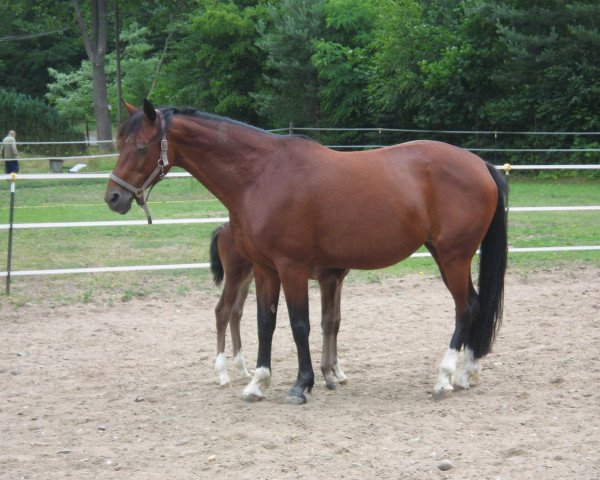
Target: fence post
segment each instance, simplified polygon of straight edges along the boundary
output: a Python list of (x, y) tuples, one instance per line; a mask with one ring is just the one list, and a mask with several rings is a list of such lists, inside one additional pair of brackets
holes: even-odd
[(293, 133), (293, 122), (289, 122), (289, 134), (292, 135)]
[(9, 219), (9, 228), (7, 262), (6, 292), (7, 295), (10, 295), (11, 277), (12, 255), (13, 232), (14, 214), (15, 195), (16, 179), (16, 174), (12, 172), (11, 177), (10, 196)]

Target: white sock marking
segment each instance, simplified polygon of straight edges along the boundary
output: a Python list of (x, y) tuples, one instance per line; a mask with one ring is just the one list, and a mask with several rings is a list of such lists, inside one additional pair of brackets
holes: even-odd
[(226, 355), (223, 351), (217, 355), (215, 362), (215, 369), (219, 375), (220, 385), (222, 386), (226, 385), (230, 383), (229, 378), (227, 372), (227, 364)]
[(481, 367), (478, 359), (475, 359), (473, 352), (470, 348), (465, 348), (463, 358), (463, 362), (462, 367), (455, 381), (455, 385), (461, 388), (468, 389), (471, 384), (475, 384), (478, 380)]
[(247, 369), (246, 363), (243, 354), (241, 350), (240, 349), (234, 359), (234, 362), (238, 368), (239, 371), (241, 375), (245, 378), (251, 378), (251, 375)]
[(252, 380), (245, 388), (243, 392), (243, 397), (246, 399), (251, 401), (259, 399), (264, 398), (266, 390), (267, 390), (270, 384), (270, 379), (271, 375), (269, 369), (265, 367), (260, 367), (255, 370), (254, 375)]
[(440, 365), (438, 380), (434, 388), (435, 394), (440, 394), (444, 392), (453, 390), (452, 382), (456, 368), (457, 357), (458, 353), (457, 350), (449, 348), (446, 353)]

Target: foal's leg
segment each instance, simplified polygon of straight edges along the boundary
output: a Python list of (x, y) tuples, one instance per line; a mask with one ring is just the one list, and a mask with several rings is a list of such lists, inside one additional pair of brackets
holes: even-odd
[(343, 285), (343, 281), (349, 270), (345, 270), (337, 280), (337, 286), (335, 294), (335, 319), (334, 330), (333, 353), (333, 358), (334, 362), (332, 367), (335, 375), (339, 383), (343, 385), (347, 384), (348, 380), (346, 376), (340, 367), (337, 352), (337, 339), (341, 322), (341, 290)]
[(441, 266), (447, 286), (454, 300), (456, 316), (455, 329), (448, 349), (441, 363), (437, 382), (434, 388), (434, 398), (439, 399), (446, 397), (453, 391), (453, 386), (457, 365), (458, 354), (466, 339), (472, 322), (477, 314), (479, 307), (477, 295), (473, 287), (470, 274), (470, 258), (451, 261), (442, 261)]
[(321, 291), (322, 313), (322, 322), (323, 344), (321, 362), (321, 370), (325, 379), (327, 389), (336, 389), (336, 381), (343, 384), (347, 382), (347, 378), (340, 367), (338, 362), (337, 353), (337, 335), (339, 331), (341, 319), (341, 312), (340, 308), (341, 298), (341, 289), (347, 270), (328, 270), (321, 272), (318, 276)]
[(225, 341), (227, 325), (229, 321), (230, 301), (230, 295), (228, 295), (227, 287), (229, 286), (229, 282), (227, 279), (225, 286), (215, 310), (217, 335), (217, 355), (215, 361), (215, 369), (219, 376), (220, 385), (223, 386), (229, 385), (230, 381), (227, 372), (225, 348)]
[[(240, 255), (231, 241), (228, 242), (228, 230), (222, 232), (218, 239), (219, 256), (223, 266), (225, 282), (221, 297), (215, 309), (217, 333), (217, 356), (215, 362), (215, 368), (219, 376), (221, 386), (229, 385), (230, 381), (227, 372), (225, 348), (225, 341), (227, 325), (230, 324), (235, 361), (244, 376), (249, 377), (241, 351), (240, 324), (244, 303), (252, 277), (252, 264)], [(240, 366), (241, 362), (243, 370)]]
[(254, 271), (257, 299), (257, 320), (259, 345), (257, 359), (257, 365), (252, 379), (243, 392), (243, 399), (250, 402), (258, 401), (265, 397), (266, 391), (270, 384), (271, 374), (271, 357), (272, 339), (276, 323), (276, 315), (280, 290), (280, 282), (277, 273), (267, 268), (254, 264)]
[(335, 349), (336, 295), (338, 284), (336, 276), (327, 271), (319, 275), (318, 279), (321, 292), (322, 321), (321, 322), (323, 341), (321, 361), (321, 370), (324, 377), (328, 389), (336, 389), (336, 375), (334, 374), (333, 367), (337, 359), (335, 357)]
[(217, 356), (215, 362), (215, 368), (219, 376), (221, 386), (229, 385), (230, 381), (227, 372), (225, 348), (225, 341), (227, 325), (231, 324), (231, 333), (236, 364), (239, 364), (239, 356), (243, 364), (244, 361), (241, 352), (240, 321), (243, 309), (243, 305), (248, 291), (249, 284), (252, 278), (251, 271), (249, 272), (227, 270), (228, 265), (224, 263), (226, 271), (224, 290), (215, 309), (217, 333)]
[(248, 272), (246, 278), (240, 286), (237, 293), (234, 304), (231, 310), (229, 323), (233, 349), (234, 361), (241, 375), (245, 378), (250, 378), (251, 376), (247, 369), (245, 360), (242, 351), (242, 346), (240, 330), (240, 323), (243, 312), (244, 303), (247, 297), (251, 281), (253, 277), (252, 275), (251, 264), (249, 264)]

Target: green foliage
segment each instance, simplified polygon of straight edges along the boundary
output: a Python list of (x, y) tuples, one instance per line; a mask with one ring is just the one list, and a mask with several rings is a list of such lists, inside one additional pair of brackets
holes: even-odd
[[(158, 58), (148, 55), (151, 49), (150, 45), (147, 41), (148, 29), (133, 23), (121, 32), (121, 39), (123, 46), (121, 58), (123, 96), (131, 103), (140, 104), (142, 99), (148, 95), (158, 60)], [(71, 72), (59, 72), (52, 68), (48, 70), (54, 82), (48, 85), (47, 100), (67, 116), (77, 118), (93, 118), (92, 67), (89, 60), (83, 60), (79, 69)], [(115, 52), (106, 55), (106, 69), (109, 99), (113, 111), (117, 110), (117, 88), (115, 80), (116, 70)]]
[(421, 72), (421, 63), (436, 57), (436, 53), (447, 43), (437, 27), (427, 23), (425, 6), (417, 0), (389, 0), (380, 3), (377, 10), (376, 41), (378, 48), (374, 56), (374, 73), (369, 82), (370, 96), (373, 110), (377, 113), (378, 124), (414, 126), (414, 117), (426, 99)]
[(356, 2), (348, 0), (330, 0), (324, 7), (326, 29), (324, 33), (326, 38), (315, 41), (311, 61), (321, 82), (319, 94), (321, 112), (327, 125), (332, 126), (351, 126), (356, 125), (367, 126), (371, 123), (368, 100), (366, 93), (373, 66), (372, 61), (374, 35), (373, 28), (374, 6), (369, 2)]
[(319, 126), (320, 120), (318, 90), (319, 84), (317, 71), (311, 63), (313, 52), (313, 46), (322, 31), (324, 23), (323, 10), (326, 0), (282, 0), (278, 5), (270, 4), (268, 10), (271, 24), (259, 24), (260, 38), (256, 44), (266, 53), (264, 84), (254, 96), (256, 100), (259, 114), (273, 125), (286, 125), (291, 122), (304, 126)]
[(246, 6), (247, 2), (202, 0), (186, 21), (181, 24), (180, 38), (172, 50), (169, 63), (166, 68), (167, 72), (158, 87), (156, 96), (164, 103), (195, 106), (205, 110), (253, 123), (258, 121), (254, 101), (250, 95), (256, 88), (262, 74), (264, 56), (255, 44), (258, 37), (257, 25), (266, 15), (266, 9), (260, 5)]
[[(122, 24), (124, 97), (136, 104), (147, 94), (160, 66), (153, 98), (157, 104), (188, 105), (265, 127), (310, 126), (335, 127), (385, 127), (477, 131), (600, 131), (600, 3), (592, 0), (357, 0), (119, 0)], [(50, 74), (48, 101), (70, 116), (92, 117), (91, 66), (80, 59), (85, 56), (69, 2), (16, 0), (1, 7), (0, 27), (8, 38), (25, 34), (51, 33), (26, 40), (0, 42), (0, 83), (41, 95)], [(426, 134), (432, 138), (468, 147), (529, 148), (581, 148), (600, 144), (600, 136), (514, 136)], [(599, 162), (599, 154), (493, 153), (493, 162), (521, 163)], [(324, 134), (318, 138), (326, 143), (392, 143), (424, 137), (414, 133), (389, 135), (383, 138), (346, 132), (342, 134)], [(106, 68), (110, 103), (116, 108), (113, 22), (114, 4), (109, 4), (109, 43)]]
[(46, 70), (50, 67), (60, 70), (69, 70), (86, 56), (81, 39), (72, 14), (72, 4), (63, 0), (45, 0), (44, 2), (25, 0), (0, 1), (0, 76), (0, 84), (3, 88), (10, 89), (38, 98), (42, 98), (46, 91), (46, 85), (51, 78)]
[[(57, 141), (82, 140), (81, 136), (74, 130), (70, 126), (66, 119), (60, 115), (57, 110), (37, 99), (13, 91), (0, 88), (0, 134), (5, 135), (11, 128), (17, 131), (18, 141)], [(37, 148), (36, 152), (51, 154), (64, 153), (64, 149), (57, 152), (56, 147), (48, 146), (44, 148)], [(26, 153), (29, 148), (24, 146), (18, 149)]]

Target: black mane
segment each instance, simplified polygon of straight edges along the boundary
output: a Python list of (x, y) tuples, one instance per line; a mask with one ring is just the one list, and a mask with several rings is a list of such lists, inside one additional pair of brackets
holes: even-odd
[[(262, 134), (273, 136), (296, 138), (315, 142), (315, 140), (303, 135), (277, 135), (265, 130), (239, 121), (213, 114), (207, 113), (191, 107), (181, 108), (170, 106), (165, 107), (159, 107), (158, 109), (162, 114), (165, 121), (165, 130), (168, 130), (174, 116), (180, 115), (217, 122), (224, 122), (233, 125), (249, 129)], [(138, 110), (125, 121), (120, 128), (119, 135), (120, 138), (126, 138), (132, 134), (136, 133), (140, 128), (144, 115), (143, 110)], [(163, 132), (161, 128), (158, 136), (162, 136)]]

